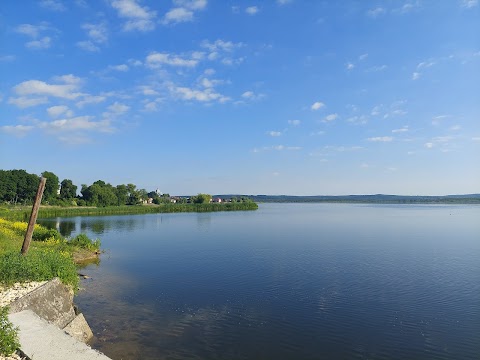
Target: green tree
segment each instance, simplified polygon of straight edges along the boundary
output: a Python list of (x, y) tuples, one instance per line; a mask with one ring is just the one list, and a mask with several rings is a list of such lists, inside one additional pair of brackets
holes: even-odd
[(86, 204), (90, 206), (96, 206), (100, 207), (113, 206), (118, 205), (118, 198), (116, 194), (116, 189), (110, 184), (105, 183), (104, 181), (99, 180), (88, 186), (83, 184), (81, 192), (83, 200), (85, 200)]
[(59, 178), (52, 172), (44, 171), (41, 176), (47, 179), (46, 181), (45, 188), (43, 196), (44, 201), (47, 202), (55, 199), (58, 197), (59, 183)]
[(118, 199), (117, 205), (121, 206), (122, 205), (126, 205), (128, 201), (128, 196), (129, 194), (128, 189), (126, 185), (121, 184), (116, 186), (116, 191), (117, 201)]
[(77, 186), (73, 184), (72, 180), (66, 179), (65, 179), (61, 181), (60, 194), (61, 199), (70, 200), (76, 197)]
[(195, 198), (193, 202), (201, 204), (208, 203), (211, 201), (212, 197), (210, 194), (206, 194), (200, 193)]

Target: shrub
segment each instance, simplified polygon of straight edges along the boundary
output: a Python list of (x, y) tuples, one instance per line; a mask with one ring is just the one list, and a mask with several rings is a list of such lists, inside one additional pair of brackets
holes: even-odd
[(91, 240), (87, 235), (82, 233), (67, 241), (68, 244), (74, 246), (92, 251), (96, 251), (100, 249), (101, 243), (99, 239)]
[(8, 307), (0, 307), (0, 355), (10, 356), (16, 349), (20, 347), (18, 336), (18, 328), (15, 328), (12, 323), (8, 319)]
[(17, 282), (40, 281), (50, 280), (57, 277), (64, 283), (72, 286), (76, 290), (78, 286), (78, 278), (75, 265), (69, 253), (52, 250), (47, 250), (31, 249), (26, 255), (22, 255), (18, 252), (9, 252), (5, 253), (0, 256), (0, 283), (9, 286)]

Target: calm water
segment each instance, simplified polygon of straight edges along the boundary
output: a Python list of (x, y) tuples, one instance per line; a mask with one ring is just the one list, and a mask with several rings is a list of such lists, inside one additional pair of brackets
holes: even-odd
[(466, 206), (309, 204), (264, 204), (255, 212), (184, 214), (165, 214), (57, 219), (49, 221), (68, 235), (83, 231), (100, 238), (106, 251), (99, 266), (91, 265), (82, 271), (93, 279), (82, 280), (83, 291), (76, 297), (76, 302), (84, 313), (97, 337), (92, 345), (116, 360), (125, 359), (480, 359), (480, 206)]

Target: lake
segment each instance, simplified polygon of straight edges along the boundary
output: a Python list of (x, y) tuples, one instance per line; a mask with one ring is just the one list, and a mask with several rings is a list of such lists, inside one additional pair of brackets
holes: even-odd
[(105, 251), (99, 265), (90, 265), (80, 271), (92, 278), (81, 281), (82, 288), (75, 300), (87, 319), (96, 337), (92, 345), (115, 360), (126, 359), (478, 359), (480, 355), (480, 206), (468, 205), (259, 204), (259, 211), (245, 212), (154, 214), (144, 215), (48, 219), (39, 222), (59, 228), (66, 236), (82, 232), (101, 239)]

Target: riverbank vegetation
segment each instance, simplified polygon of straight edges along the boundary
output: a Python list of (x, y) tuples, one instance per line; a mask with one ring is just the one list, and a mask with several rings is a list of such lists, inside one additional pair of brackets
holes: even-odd
[[(196, 212), (240, 211), (254, 210), (258, 209), (258, 205), (253, 202), (230, 202), (226, 203), (215, 203), (197, 204), (193, 203), (183, 204), (172, 204), (174, 203), (155, 205), (120, 206), (100, 207), (77, 207), (44, 206), (39, 209), (38, 218), (66, 217), (79, 216), (96, 216), (138, 214), (161, 213)], [(2, 206), (0, 209), (0, 217), (12, 220), (18, 220), (27, 221), (30, 215), (31, 207), (27, 206)]]
[(72, 286), (75, 291), (78, 287), (78, 277), (74, 259), (74, 253), (87, 251), (94, 253), (98, 253), (101, 245), (99, 240), (91, 240), (84, 233), (72, 238), (64, 238), (55, 230), (36, 225), (34, 231), (30, 248), (26, 255), (21, 255), (20, 251), (23, 241), (23, 236), (27, 227), (27, 223), (10, 221), (0, 218), (0, 285), (7, 287), (17, 282), (40, 281), (50, 280), (57, 276), (64, 283)]
[(8, 307), (0, 307), (0, 355), (3, 355), (7, 356), (11, 355), (14, 351), (20, 347), (18, 336), (18, 328), (15, 328), (8, 318)]

